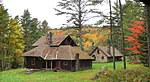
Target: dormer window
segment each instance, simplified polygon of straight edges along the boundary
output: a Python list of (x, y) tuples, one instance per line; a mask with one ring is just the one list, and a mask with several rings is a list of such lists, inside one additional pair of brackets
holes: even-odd
[(68, 46), (69, 43), (67, 39), (65, 42), (65, 44), (67, 44)]

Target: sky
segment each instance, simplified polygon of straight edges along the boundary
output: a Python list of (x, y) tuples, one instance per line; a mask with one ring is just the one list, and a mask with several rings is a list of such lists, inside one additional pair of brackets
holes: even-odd
[[(31, 14), (31, 17), (36, 18), (38, 18), (39, 21), (43, 21), (44, 20), (48, 21), (49, 26), (52, 28), (59, 28), (63, 25), (61, 24), (66, 24), (66, 21), (67, 19), (65, 15), (61, 15), (63, 16), (59, 15), (60, 16), (55, 15), (57, 13), (54, 9), (54, 7), (55, 9), (58, 3), (58, 1), (62, 1), (60, 0), (2, 0), (2, 2), (5, 7), (5, 9), (8, 9), (9, 16), (10, 14), (12, 17), (16, 17), (14, 16), (19, 15), (19, 16), (23, 15), (24, 10), (27, 9), (28, 9)], [(103, 10), (103, 12), (108, 13), (109, 11), (109, 7), (107, 3), (103, 4), (102, 5), (100, 8), (102, 12)], [(98, 20), (94, 19), (88, 22), (93, 23), (94, 23)], [(114, 1), (116, 0), (112, 0), (110, 1)]]

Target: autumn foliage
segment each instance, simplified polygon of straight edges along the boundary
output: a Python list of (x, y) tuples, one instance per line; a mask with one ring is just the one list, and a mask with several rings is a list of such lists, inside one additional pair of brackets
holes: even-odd
[[(82, 28), (82, 36), (83, 42), (82, 40), (83, 47), (85, 51), (92, 51), (90, 50), (92, 46), (98, 46), (102, 45), (100, 46), (105, 46), (107, 45), (107, 41), (109, 33), (110, 32), (108, 28), (99, 28), (89, 27), (86, 27)], [(77, 44), (78, 46), (79, 44), (79, 40), (78, 35), (79, 37), (79, 31), (75, 29), (69, 28), (71, 29), (57, 30), (59, 29), (52, 30), (50, 31), (54, 34), (52, 35), (70, 35)]]
[(125, 49), (133, 52), (133, 54), (141, 54), (139, 50), (142, 45), (143, 44), (139, 42), (139, 36), (143, 34), (145, 32), (145, 28), (143, 27), (144, 25), (144, 20), (139, 20), (141, 21), (136, 21), (131, 24), (131, 28), (129, 28), (129, 31), (132, 33), (128, 36), (126, 36), (126, 40), (130, 43), (131, 43), (129, 48), (125, 48)]

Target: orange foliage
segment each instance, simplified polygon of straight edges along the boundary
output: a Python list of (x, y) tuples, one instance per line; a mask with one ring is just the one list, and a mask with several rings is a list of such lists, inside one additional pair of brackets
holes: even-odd
[(130, 47), (131, 46), (130, 48), (124, 48), (127, 50), (133, 51), (133, 54), (140, 54), (140, 52), (138, 50), (142, 44), (139, 43), (139, 39), (138, 41), (140, 35), (144, 33), (142, 32), (145, 32), (145, 30), (143, 26), (144, 24), (144, 20), (140, 20), (142, 21), (135, 21), (132, 25), (131, 23), (131, 28), (128, 29), (132, 32), (131, 33), (129, 36), (126, 36), (126, 40), (131, 43)]
[(92, 43), (90, 41), (86, 41), (83, 45), (85, 50), (89, 49)]
[(63, 35), (63, 32), (59, 31), (57, 31), (53, 33), (55, 34), (53, 35)]

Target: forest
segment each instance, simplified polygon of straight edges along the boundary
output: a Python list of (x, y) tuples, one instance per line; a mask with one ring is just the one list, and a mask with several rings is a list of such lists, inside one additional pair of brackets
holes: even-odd
[[(0, 69), (1, 71), (19, 68), (22, 68), (24, 64), (23, 57), (21, 57), (22, 53), (32, 49), (34, 47), (31, 45), (41, 37), (47, 34), (47, 32), (52, 32), (52, 35), (70, 35), (77, 44), (81, 50), (82, 50), (90, 54), (93, 49), (97, 46), (113, 46), (111, 47), (116, 48), (121, 52), (122, 52), (124, 56), (123, 57), (124, 69), (126, 69), (126, 62), (129, 62), (133, 64), (139, 63), (144, 65), (146, 67), (150, 67), (150, 54), (148, 45), (150, 45), (149, 42), (149, 23), (147, 23), (147, 21), (149, 17), (145, 17), (149, 11), (148, 12), (149, 5), (148, 7), (142, 6), (145, 4), (131, 0), (125, 0), (125, 3), (121, 4), (121, 0), (116, 0), (113, 4), (115, 5), (112, 5), (111, 0), (106, 1), (109, 5), (109, 15), (104, 14), (104, 13), (94, 6), (98, 6), (102, 4), (106, 0), (63, 0), (59, 2), (56, 8), (53, 9), (57, 12), (56, 15), (58, 16), (62, 15), (66, 15), (69, 17), (66, 21), (68, 25), (64, 27), (58, 28), (49, 27), (48, 23), (46, 20), (42, 21), (39, 21), (38, 18), (33, 18), (29, 10), (25, 9), (21, 16), (17, 15), (13, 17), (8, 13), (8, 9), (6, 9), (4, 5), (0, 3)], [(98, 21), (94, 25), (96, 26), (88, 25), (87, 26), (86, 22), (97, 17), (101, 17), (99, 21)], [(100, 24), (105, 23), (107, 24), (100, 27), (95, 25), (102, 25)], [(115, 61), (113, 61), (113, 67), (115, 70)], [(147, 12), (146, 10), (147, 7)]]

